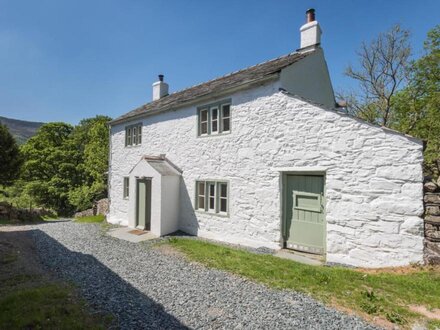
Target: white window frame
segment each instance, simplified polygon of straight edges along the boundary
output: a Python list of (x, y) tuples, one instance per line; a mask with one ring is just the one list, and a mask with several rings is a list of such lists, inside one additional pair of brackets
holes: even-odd
[[(210, 116), (209, 120), (210, 128), (210, 132), (209, 132), (211, 135), (220, 133), (220, 108), (217, 106), (216, 106), (208, 108), (210, 109)], [(217, 111), (217, 117), (215, 121), (217, 122), (217, 129), (215, 132), (213, 129), (213, 121), (214, 123), (213, 116), (213, 112), (214, 110)]]
[(133, 145), (137, 145), (138, 144), (137, 141), (137, 126), (133, 126), (135, 127), (132, 127), (132, 143)]
[[(199, 210), (206, 211), (206, 181), (196, 181), (196, 209)], [(203, 197), (203, 207), (200, 207), (200, 202), (199, 204), (200, 198), (201, 197)], [(203, 188), (203, 192), (201, 195), (200, 188), (200, 184), (202, 183), (204, 184)]]
[[(229, 103), (225, 103), (221, 105), (221, 112), (220, 110), (221, 116), (220, 114), (221, 122), (221, 132), (230, 132), (231, 128), (231, 104)], [(223, 112), (223, 110), (225, 106), (229, 106), (229, 116), (228, 116), (225, 118)], [(224, 130), (224, 119), (227, 119), (229, 120), (229, 128), (228, 130)]]
[(123, 177), (123, 199), (129, 199), (129, 194), (130, 182), (129, 177), (125, 176), (127, 177)]
[[(208, 198), (207, 201), (207, 206), (206, 208), (208, 212), (213, 213), (217, 213), (217, 186), (216, 182), (208, 181), (210, 182), (206, 182), (207, 186), (207, 190), (206, 197)], [(214, 207), (212, 209), (211, 206), (211, 199), (213, 199), (214, 203)], [(211, 187), (214, 187), (214, 193), (211, 197)]]
[[(217, 192), (218, 198), (218, 213), (221, 214), (228, 214), (229, 212), (229, 187), (228, 183), (224, 182), (218, 182), (217, 184), (217, 188), (218, 194)], [(222, 185), (226, 185), (226, 197), (221, 196), (221, 187)], [(221, 208), (221, 200), (224, 199), (226, 200), (226, 211), (222, 211)]]
[[(199, 134), (200, 136), (204, 136), (209, 135), (210, 126), (209, 123), (210, 123), (209, 108), (203, 108), (199, 110)], [(206, 133), (202, 133), (202, 124), (203, 124), (206, 123)], [(206, 121), (202, 121), (202, 113), (205, 112), (206, 110)]]

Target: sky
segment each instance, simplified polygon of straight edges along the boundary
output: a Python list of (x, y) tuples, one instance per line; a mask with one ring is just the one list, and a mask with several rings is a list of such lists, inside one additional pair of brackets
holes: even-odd
[(321, 42), (335, 91), (355, 88), (354, 82), (343, 74), (347, 65), (356, 63), (356, 51), (363, 41), (367, 42), (397, 23), (410, 30), (414, 56), (420, 56), (427, 32), (440, 22), (440, 0), (340, 0), (312, 0), (308, 1), (290, 0), (221, 0), (216, 1), (190, 0), (86, 0), (0, 0), (0, 116), (33, 121), (60, 121), (76, 124), (82, 119), (100, 114), (116, 117), (152, 100), (152, 84), (160, 73), (164, 74), (171, 93), (243, 68), (295, 51), (299, 46), (299, 28), (305, 21), (305, 10), (315, 7), (317, 19), (323, 31)]

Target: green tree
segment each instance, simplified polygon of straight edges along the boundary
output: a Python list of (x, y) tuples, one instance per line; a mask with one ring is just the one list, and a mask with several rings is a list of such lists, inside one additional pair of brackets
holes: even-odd
[(72, 211), (72, 207), (68, 199), (69, 192), (77, 183), (79, 179), (78, 165), (81, 161), (76, 151), (69, 142), (69, 139), (73, 129), (71, 125), (64, 123), (49, 123), (41, 126), (36, 135), (27, 141), (22, 147), (22, 152), (25, 158), (23, 169), (22, 177), (25, 183), (25, 188), (38, 204), (55, 210), (60, 214), (68, 214)]
[(396, 96), (394, 100), (395, 106), (395, 114), (392, 127), (403, 132), (425, 140), (428, 143), (425, 151), (425, 162), (431, 170), (438, 175), (440, 171), (440, 25), (438, 25), (428, 32), (427, 38), (424, 44), (424, 53), (422, 57), (412, 63), (410, 70), (409, 81), (408, 85), (401, 91)]
[(14, 138), (10, 133), (8, 129), (5, 125), (0, 124), (0, 185), (6, 186), (10, 186), (18, 177), (20, 172), (20, 168), (22, 163), (22, 159), (19, 150), (19, 148)]
[(79, 147), (81, 162), (77, 168), (81, 175), (80, 184), (70, 191), (69, 196), (69, 201), (78, 210), (83, 210), (91, 207), (94, 201), (107, 196), (107, 177), (108, 163), (109, 141), (109, 134), (108, 123), (112, 118), (105, 116), (97, 116), (95, 117), (82, 120), (75, 128), (72, 134), (71, 143)]

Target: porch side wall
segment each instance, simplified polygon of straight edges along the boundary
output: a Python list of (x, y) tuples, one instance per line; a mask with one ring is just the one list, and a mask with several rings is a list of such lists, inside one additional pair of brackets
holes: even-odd
[(179, 228), (178, 218), (179, 214), (179, 198), (180, 180), (180, 176), (175, 175), (171, 176), (162, 176), (162, 202), (161, 209), (162, 207), (161, 216), (161, 235), (166, 235), (174, 232), (178, 230)]
[[(281, 235), (281, 196), (279, 183), (280, 167), (320, 167), (326, 169), (326, 181), (327, 261), (372, 267), (402, 265), (422, 260), (423, 243), (421, 214), (423, 210), (422, 199), (422, 144), (415, 140), (316, 106), (278, 91), (281, 85), (277, 82), (231, 95), (231, 134), (198, 138), (196, 108), (200, 104), (160, 114), (143, 119), (143, 144), (136, 147), (124, 147), (124, 126), (138, 121), (130, 122), (112, 127), (111, 204), (109, 221), (126, 223), (129, 205), (128, 201), (122, 199), (122, 178), (144, 154), (151, 155), (166, 154), (169, 159), (183, 170), (180, 193), (179, 227), (189, 233), (218, 240), (257, 247), (279, 248)], [(194, 211), (195, 181), (208, 179), (229, 180), (229, 217)], [(218, 101), (214, 99), (206, 103)]]

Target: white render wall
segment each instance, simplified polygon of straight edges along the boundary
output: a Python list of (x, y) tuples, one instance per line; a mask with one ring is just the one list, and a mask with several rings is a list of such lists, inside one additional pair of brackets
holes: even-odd
[[(180, 206), (179, 215), (180, 229), (199, 236), (257, 247), (280, 248), (281, 231), (280, 168), (302, 167), (326, 169), (326, 181), (327, 261), (369, 267), (402, 265), (422, 261), (423, 223), (420, 216), (423, 211), (422, 198), (422, 144), (418, 141), (311, 104), (295, 97), (278, 92), (279, 81), (231, 95), (232, 103), (231, 133), (226, 135), (197, 138), (196, 105), (143, 118), (142, 146), (124, 148), (124, 126), (138, 121), (129, 122), (112, 127), (110, 182), (110, 222), (127, 224), (129, 201), (122, 199), (122, 179), (140, 159), (142, 155), (155, 155), (164, 154), (183, 171), (180, 187)], [(229, 218), (193, 211), (195, 181), (205, 179), (229, 180)]]

